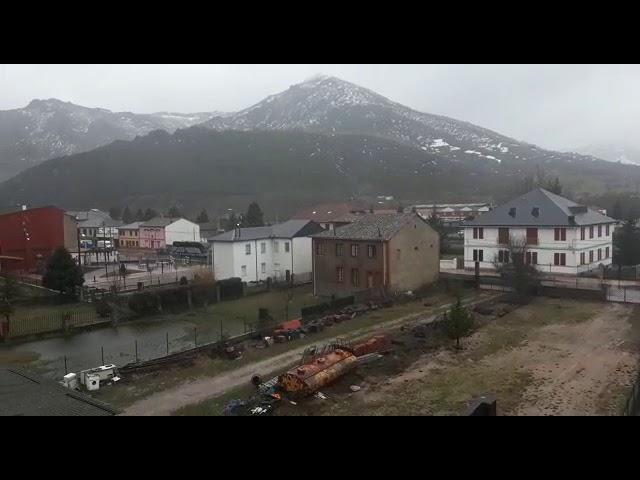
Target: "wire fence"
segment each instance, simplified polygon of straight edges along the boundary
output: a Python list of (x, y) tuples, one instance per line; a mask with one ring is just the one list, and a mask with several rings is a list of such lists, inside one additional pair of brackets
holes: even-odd
[(110, 322), (110, 318), (102, 318), (96, 312), (90, 311), (82, 312), (57, 312), (25, 317), (11, 318), (7, 323), (6, 335), (7, 339), (37, 334), (67, 331), (72, 329), (101, 324)]
[[(48, 365), (49, 375), (56, 378), (60, 378), (64, 375), (71, 372), (78, 372), (101, 365), (113, 364), (128, 371), (132, 371), (138, 367), (144, 367), (145, 363), (173, 358), (172, 362), (179, 363), (181, 354), (188, 360), (200, 351), (209, 349), (214, 350), (228, 344), (236, 344), (251, 337), (256, 334), (257, 323), (244, 322), (244, 332), (230, 329), (224, 319), (209, 327), (175, 328), (144, 335), (127, 338), (125, 343), (120, 343), (116, 345), (104, 345), (96, 344), (94, 348), (84, 350), (75, 355), (64, 355)], [(231, 331), (236, 332), (230, 336)]]

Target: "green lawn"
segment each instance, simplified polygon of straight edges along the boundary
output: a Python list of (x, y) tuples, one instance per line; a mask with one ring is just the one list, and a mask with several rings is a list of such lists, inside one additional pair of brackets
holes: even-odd
[[(257, 322), (259, 308), (267, 308), (275, 323), (288, 319), (299, 318), (303, 307), (322, 303), (319, 299), (313, 296), (312, 286), (306, 285), (283, 291), (277, 290), (253, 294), (236, 300), (225, 301), (205, 307), (197, 307), (190, 311), (175, 314), (167, 313), (150, 318), (165, 321), (180, 321), (187, 322), (193, 327), (198, 329), (199, 342), (217, 341), (221, 327), (220, 322), (225, 335), (234, 336), (245, 334), (249, 325)], [(288, 305), (288, 314), (286, 307), (289, 292), (294, 295)]]

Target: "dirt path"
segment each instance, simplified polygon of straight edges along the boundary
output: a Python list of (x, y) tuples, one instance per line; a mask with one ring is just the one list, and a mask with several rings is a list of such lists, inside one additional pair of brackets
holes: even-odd
[(526, 368), (532, 373), (534, 381), (523, 393), (522, 402), (513, 413), (517, 415), (591, 415), (616, 414), (619, 406), (612, 402), (617, 390), (630, 384), (637, 365), (638, 355), (624, 348), (625, 339), (631, 327), (627, 320), (631, 307), (619, 304), (607, 304), (598, 315), (586, 322), (573, 325), (554, 325), (541, 329), (538, 335), (525, 346), (512, 352), (510, 361), (525, 362)]
[[(146, 416), (169, 415), (179, 408), (204, 401), (221, 395), (228, 391), (246, 384), (252, 375), (258, 373), (267, 378), (293, 365), (299, 360), (308, 344), (282, 354), (229, 371), (216, 376), (185, 383), (174, 388), (152, 394), (148, 397), (133, 404), (124, 410), (123, 416)], [(391, 329), (413, 320), (432, 321), (442, 308), (449, 308), (452, 304), (448, 304), (435, 309), (429, 309), (351, 332), (343, 337), (354, 339), (364, 337), (378, 331)], [(490, 298), (491, 294), (484, 293), (464, 302), (465, 305), (474, 305)], [(431, 314), (427, 319), (423, 318), (425, 314)]]

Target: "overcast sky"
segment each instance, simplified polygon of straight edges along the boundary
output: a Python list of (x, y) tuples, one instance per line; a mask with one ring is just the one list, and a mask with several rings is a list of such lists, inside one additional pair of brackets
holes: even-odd
[(87, 106), (142, 113), (161, 111), (187, 112), (208, 111), (237, 111), (258, 102), (266, 96), (281, 91), (317, 73), (333, 75), (369, 88), (391, 99), (420, 111), (445, 115), (470, 122), (516, 138), (550, 148), (565, 149), (601, 142), (635, 140), (636, 127), (640, 122), (640, 65), (320, 65), (0, 65), (0, 110), (23, 107), (35, 98), (56, 98)]

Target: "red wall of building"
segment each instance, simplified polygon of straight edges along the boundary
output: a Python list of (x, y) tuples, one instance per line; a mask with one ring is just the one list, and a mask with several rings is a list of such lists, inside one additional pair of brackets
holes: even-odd
[(65, 245), (64, 211), (54, 207), (44, 207), (0, 215), (0, 255), (22, 257), (24, 261), (4, 260), (2, 264), (3, 271), (35, 271), (39, 266), (44, 264), (55, 249)]

